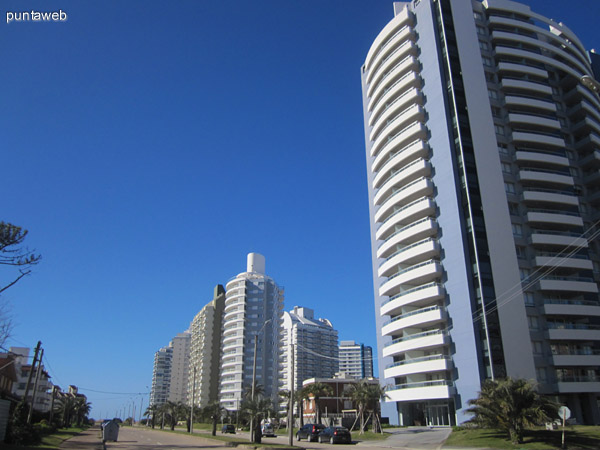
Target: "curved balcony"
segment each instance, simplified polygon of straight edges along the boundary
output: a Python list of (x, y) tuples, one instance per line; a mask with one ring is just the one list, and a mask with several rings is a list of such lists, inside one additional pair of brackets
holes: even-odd
[(385, 179), (376, 193), (373, 200), (375, 205), (379, 205), (385, 201), (388, 197), (394, 193), (396, 186), (402, 186), (413, 181), (417, 178), (425, 177), (431, 175), (431, 164), (426, 160), (421, 158), (412, 162), (395, 172), (391, 172), (389, 178)]
[(551, 101), (547, 101), (514, 95), (507, 94), (505, 97), (505, 102), (507, 106), (516, 106), (537, 109), (548, 111), (555, 112), (557, 111), (556, 104)]
[(540, 224), (563, 225), (576, 227), (577, 226), (583, 226), (583, 219), (576, 213), (572, 213), (564, 211), (539, 209), (529, 209), (526, 216), (527, 221), (531, 224)]
[(435, 202), (429, 198), (425, 197), (414, 201), (398, 209), (381, 223), (376, 231), (376, 240), (385, 240), (389, 235), (397, 230), (396, 226), (399, 225), (403, 226), (428, 216), (432, 216), (435, 212), (436, 208)]
[(379, 289), (379, 295), (383, 297), (386, 296), (392, 296), (401, 292), (401, 286), (406, 285), (418, 285), (427, 283), (439, 279), (442, 274), (442, 265), (437, 261), (433, 260), (429, 260), (400, 270), (383, 282)]
[(393, 34), (387, 42), (380, 49), (374, 57), (370, 61), (370, 66), (369, 71), (374, 74), (382, 64), (385, 61), (394, 53), (397, 51), (393, 48), (397, 49), (402, 46), (405, 41), (409, 40), (414, 43), (416, 35), (414, 30), (409, 25), (405, 25)]
[(398, 269), (399, 264), (411, 264), (428, 259), (432, 259), (439, 256), (440, 252), (440, 246), (436, 239), (427, 238), (426, 239), (419, 241), (398, 250), (388, 257), (380, 266), (378, 270), (378, 277), (387, 277)]
[[(542, 64), (550, 66), (567, 73), (578, 79), (583, 74), (587, 73), (587, 70), (580, 69), (581, 73), (570, 66), (553, 58), (541, 54), (526, 50), (501, 45), (497, 45), (494, 49), (496, 54), (498, 57), (507, 56), (517, 59), (523, 58), (534, 62), (538, 64)], [(520, 39), (524, 36), (517, 35)], [(535, 41), (539, 44), (541, 41)]]
[[(412, 40), (407, 40), (397, 47), (381, 61), (379, 67), (370, 70), (367, 76), (367, 84), (371, 86), (376, 87), (387, 75), (393, 67), (410, 55), (416, 56), (418, 51), (417, 45)], [(374, 91), (369, 89), (367, 94), (370, 98)]]
[(556, 131), (561, 129), (560, 123), (558, 120), (540, 116), (536, 115), (521, 113), (508, 113), (508, 123), (513, 124), (526, 125), (530, 127), (545, 128), (549, 128)]
[(386, 171), (385, 167), (390, 165), (393, 166), (416, 159), (418, 157), (426, 158), (429, 153), (429, 145), (423, 140), (417, 139), (398, 149), (392, 149), (388, 152), (380, 152), (373, 161), (371, 168), (372, 172), (377, 174), (381, 172), (381, 168)]
[(437, 223), (433, 218), (426, 217), (399, 229), (389, 236), (377, 249), (377, 258), (388, 258), (393, 251), (398, 248), (397, 246), (405, 243), (412, 242), (436, 235), (438, 227)]
[(519, 171), (519, 180), (526, 183), (529, 182), (533, 182), (558, 185), (574, 186), (574, 180), (572, 176), (561, 173), (561, 172), (537, 168), (522, 167)]
[(600, 380), (592, 378), (574, 377), (575, 378), (565, 381), (558, 381), (557, 386), (558, 392), (566, 394), (569, 393), (581, 393), (600, 392)]
[(401, 330), (405, 328), (414, 327), (425, 324), (430, 325), (442, 322), (447, 318), (445, 312), (441, 307), (436, 305), (419, 309), (404, 313), (383, 324), (381, 332), (383, 336), (390, 336), (396, 334)]
[(454, 387), (450, 381), (441, 380), (424, 382), (403, 384), (394, 386), (386, 390), (386, 393), (389, 398), (389, 401), (396, 402), (419, 401), (441, 399), (450, 399), (454, 394)]
[(533, 245), (549, 245), (584, 248), (588, 247), (588, 241), (577, 233), (542, 230), (537, 230), (533, 229), (531, 235), (530, 240)]
[(433, 347), (441, 347), (449, 343), (449, 338), (445, 332), (441, 330), (434, 330), (405, 336), (395, 339), (386, 344), (383, 349), (382, 354), (384, 357), (388, 357), (399, 354), (404, 353), (408, 351), (420, 349), (425, 349)]
[(406, 306), (417, 307), (431, 305), (432, 303), (445, 298), (445, 291), (443, 285), (439, 283), (432, 282), (406, 290), (389, 298), (381, 304), (380, 311), (380, 316), (401, 314), (402, 308)]
[(578, 150), (594, 150), (600, 146), (600, 136), (592, 133), (582, 139), (580, 139), (575, 142), (575, 148)]
[(582, 277), (570, 277), (550, 276), (546, 276), (539, 280), (539, 289), (545, 291), (550, 291), (559, 292), (559, 291), (580, 293), (584, 292), (593, 293), (598, 293), (598, 287), (592, 278)]
[(515, 79), (507, 78), (503, 77), (500, 82), (501, 88), (504, 90), (511, 91), (520, 90), (525, 91), (528, 93), (533, 92), (538, 93), (544, 95), (552, 95), (552, 89), (550, 86), (530, 81), (523, 80), (519, 79)]
[(403, 92), (389, 101), (378, 104), (369, 118), (369, 125), (372, 126), (379, 121), (381, 116), (391, 109), (391, 111), (401, 111), (409, 106), (413, 104), (418, 104), (422, 105), (424, 100), (423, 94), (419, 88), (415, 87)]
[(402, 93), (406, 89), (410, 87), (421, 87), (422, 81), (417, 71), (419, 66), (416, 58), (410, 55), (394, 67), (384, 81), (381, 82), (374, 91), (373, 96), (369, 100), (367, 110), (374, 113), (381, 110), (377, 107), (382, 103), (384, 104)]
[(593, 168), (597, 170), (600, 166), (600, 150), (594, 150), (586, 156), (579, 159), (578, 163), (582, 168), (587, 169)]
[(557, 268), (557, 267), (577, 269), (586, 270), (593, 270), (593, 265), (591, 261), (587, 259), (582, 259), (570, 257), (564, 257), (554, 256), (550, 257), (542, 256), (536, 256), (534, 260), (534, 267), (552, 267)]
[(514, 142), (524, 142), (528, 143), (541, 144), (546, 146), (555, 147), (561, 148), (561, 149), (565, 147), (565, 143), (564, 139), (557, 137), (551, 136), (544, 134), (522, 131), (512, 131), (512, 138)]
[(432, 355), (428, 356), (407, 359), (387, 366), (384, 370), (384, 374), (385, 378), (392, 378), (420, 373), (439, 372), (449, 370), (453, 368), (452, 360), (449, 356), (441, 355)]
[(376, 57), (387, 48), (396, 34), (405, 26), (413, 26), (414, 22), (414, 15), (408, 8), (404, 8), (388, 23), (375, 39), (368, 52), (364, 66), (367, 71), (371, 70)]
[(223, 319), (224, 323), (230, 323), (244, 320), (245, 311), (242, 309), (240, 310), (234, 310), (230, 312), (223, 315)]
[(575, 206), (579, 205), (578, 197), (571, 193), (562, 191), (558, 191), (554, 192), (550, 190), (526, 188), (524, 188), (523, 195), (523, 200), (526, 202), (531, 202), (532, 204), (543, 203), (551, 203), (571, 206)]
[(402, 110), (399, 110), (395, 108), (389, 108), (376, 123), (371, 132), (370, 140), (374, 141), (374, 145), (377, 145), (379, 139), (385, 139), (386, 136), (393, 135), (399, 130), (416, 121), (424, 122), (425, 116), (424, 109), (418, 104), (413, 104)]
[(548, 71), (534, 67), (516, 63), (502, 61), (497, 64), (498, 71), (500, 74), (509, 73), (525, 74), (535, 76), (533, 77), (548, 78)]
[(404, 147), (408, 144), (418, 139), (425, 139), (427, 136), (427, 129), (423, 123), (416, 121), (402, 129), (391, 135), (381, 135), (371, 148), (371, 156), (375, 156), (380, 152), (391, 152)]
[(418, 198), (431, 196), (433, 193), (433, 183), (428, 177), (421, 177), (404, 185), (403, 187), (397, 190), (387, 198), (376, 212), (374, 216), (375, 222), (382, 222), (393, 212), (395, 207), (412, 202)]

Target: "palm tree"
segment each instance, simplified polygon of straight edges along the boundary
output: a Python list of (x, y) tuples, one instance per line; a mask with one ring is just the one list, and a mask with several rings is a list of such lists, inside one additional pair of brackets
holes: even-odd
[(220, 417), (224, 409), (218, 400), (209, 403), (205, 409), (205, 414), (209, 414), (212, 422), (212, 429), (211, 433), (213, 437), (216, 435), (217, 424)]
[(320, 382), (315, 382), (304, 387), (303, 389), (307, 397), (313, 397), (315, 402), (316, 418), (317, 425), (321, 423), (320, 405), (320, 401), (321, 397), (333, 395), (333, 389), (330, 385)]
[(76, 413), (76, 398), (67, 394), (66, 396), (59, 398), (56, 404), (56, 411), (60, 414), (61, 418), (62, 426), (67, 428), (71, 426), (74, 417)]
[(169, 421), (170, 428), (173, 432), (178, 421), (180, 413), (180, 408), (178, 404), (172, 401), (168, 401), (162, 405), (163, 409), (163, 417), (166, 416)]
[(149, 415), (152, 429), (156, 428), (155, 427), (155, 418), (158, 413), (159, 415), (159, 410), (160, 408), (156, 405), (153, 404), (148, 406), (144, 413), (144, 414), (147, 418)]
[(549, 421), (558, 416), (558, 405), (537, 393), (533, 384), (526, 380), (520, 379), (504, 378), (506, 379), (488, 380), (483, 383), (478, 398), (468, 402), (472, 407), (466, 411), (475, 414), (473, 418), (469, 421), (483, 427), (500, 429), (506, 432), (514, 446), (523, 442), (523, 433), (525, 429), (544, 422)]
[(380, 401), (382, 401), (389, 397), (386, 392), (386, 388), (378, 384), (369, 384), (367, 388), (367, 395), (368, 397), (367, 408), (371, 407), (371, 413), (373, 416), (373, 432), (377, 433), (378, 432), (382, 433), (380, 415)]
[(76, 423), (78, 427), (80, 426), (83, 421), (89, 413), (91, 409), (91, 402), (86, 402), (84, 397), (76, 397), (73, 409), (73, 413), (76, 419)]
[(370, 400), (370, 396), (368, 386), (366, 380), (360, 380), (359, 382), (351, 385), (346, 391), (346, 395), (348, 395), (352, 401), (356, 406), (358, 410), (358, 416), (360, 420), (360, 430), (359, 434), (363, 434), (365, 426), (364, 413), (367, 406)]

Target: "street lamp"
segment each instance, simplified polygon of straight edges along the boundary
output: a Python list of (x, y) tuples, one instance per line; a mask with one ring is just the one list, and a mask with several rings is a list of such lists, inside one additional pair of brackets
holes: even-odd
[(581, 83), (597, 94), (600, 95), (600, 82), (599, 82), (593, 78), (588, 75), (585, 75), (580, 78)]
[[(251, 400), (254, 404), (255, 398), (256, 374), (257, 347), (257, 341), (258, 337), (262, 332), (267, 324), (273, 320), (268, 318), (263, 324), (259, 331), (255, 334), (254, 345), (253, 371), (252, 379), (251, 394)], [(254, 427), (254, 415), (252, 414), (250, 424), (250, 432), (251, 442), (255, 442), (256, 440), (255, 432)]]

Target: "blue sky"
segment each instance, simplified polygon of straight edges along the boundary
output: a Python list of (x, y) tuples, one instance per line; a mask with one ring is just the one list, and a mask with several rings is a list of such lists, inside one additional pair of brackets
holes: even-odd
[[(110, 416), (141, 398), (130, 393), (146, 392), (151, 384), (153, 354), (176, 334), (186, 329), (195, 314), (212, 298), (213, 287), (244, 271), (248, 251), (265, 254), (267, 273), (286, 289), (285, 310), (297, 305), (314, 308), (316, 316), (330, 318), (341, 337), (375, 346), (375, 337), (360, 79), (360, 67), (374, 38), (393, 15), (391, 0), (151, 1), (5, 0), (0, 28), (2, 172), (0, 182), (4, 193), (1, 219), (29, 229), (27, 244), (44, 256), (32, 275), (4, 293), (2, 299), (11, 305), (16, 328), (8, 345), (33, 347), (41, 339), (53, 381), (60, 386), (78, 385), (93, 404), (92, 417)], [(600, 47), (599, 35), (590, 18), (600, 17), (600, 1), (574, 0), (565, 11), (564, 0), (526, 1), (542, 15), (560, 19), (577, 33), (587, 48)], [(6, 23), (5, 12), (29, 10), (64, 10), (69, 16), (65, 23)], [(15, 273), (2, 269), (0, 283), (6, 282)]]

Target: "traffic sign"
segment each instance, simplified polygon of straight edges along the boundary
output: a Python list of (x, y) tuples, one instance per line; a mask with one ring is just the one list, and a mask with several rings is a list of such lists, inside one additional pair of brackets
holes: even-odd
[(559, 417), (564, 421), (570, 418), (571, 416), (571, 412), (569, 408), (565, 406), (561, 406), (558, 411)]

